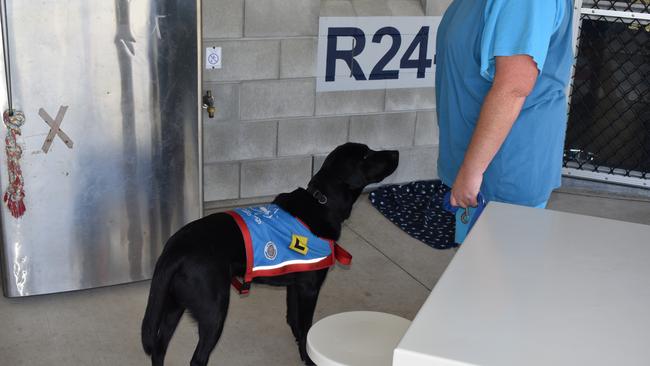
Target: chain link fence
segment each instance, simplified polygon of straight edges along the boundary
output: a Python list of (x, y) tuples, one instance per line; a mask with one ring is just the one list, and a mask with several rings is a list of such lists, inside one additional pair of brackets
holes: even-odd
[[(642, 179), (650, 179), (650, 21), (631, 18), (592, 15), (583, 11), (574, 79), (572, 89), (564, 161), (564, 167), (602, 173), (613, 174)], [(613, 1), (609, 0), (583, 1), (583, 8), (650, 13), (650, 0)]]
[(650, 0), (629, 0), (625, 1), (609, 0), (583, 0), (582, 8), (591, 9), (611, 10), (620, 11), (634, 12), (639, 13), (646, 13), (650, 12)]

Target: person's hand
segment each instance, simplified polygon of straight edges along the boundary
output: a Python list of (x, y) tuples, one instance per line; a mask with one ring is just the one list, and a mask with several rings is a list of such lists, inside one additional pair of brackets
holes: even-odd
[(450, 200), (452, 206), (459, 206), (463, 208), (471, 207), (475, 207), (478, 205), (477, 198), (483, 179), (483, 174), (469, 171), (461, 167), (461, 168), (453, 185)]

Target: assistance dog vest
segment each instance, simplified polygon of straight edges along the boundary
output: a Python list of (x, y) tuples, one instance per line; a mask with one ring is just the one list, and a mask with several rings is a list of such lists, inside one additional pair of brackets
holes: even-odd
[(242, 282), (233, 277), (232, 284), (241, 293), (247, 293), (252, 279), (256, 277), (267, 276), (276, 276), (296, 272), (317, 270), (334, 266), (336, 259), (343, 264), (350, 264), (352, 256), (332, 240), (318, 237), (300, 220), (274, 204), (237, 209), (226, 212), (232, 216), (241, 230), (245, 245), (246, 257), (246, 271)]

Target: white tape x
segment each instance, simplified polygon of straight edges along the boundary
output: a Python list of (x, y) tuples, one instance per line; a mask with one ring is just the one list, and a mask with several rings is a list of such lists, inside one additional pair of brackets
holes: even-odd
[(52, 119), (52, 118), (43, 108), (39, 109), (39, 116), (50, 126), (50, 130), (44, 143), (41, 149), (46, 153), (48, 153), (50, 147), (57, 134), (70, 149), (73, 147), (73, 142), (60, 128), (62, 121), (67, 110), (68, 106), (61, 106), (57, 114), (56, 119)]

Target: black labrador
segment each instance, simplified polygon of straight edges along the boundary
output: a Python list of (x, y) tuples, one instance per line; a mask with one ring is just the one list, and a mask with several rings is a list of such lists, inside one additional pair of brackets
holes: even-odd
[[(154, 366), (162, 365), (169, 342), (184, 311), (188, 309), (198, 323), (199, 341), (191, 361), (192, 366), (205, 365), (222, 332), (229, 304), (231, 277), (244, 275), (246, 256), (243, 236), (233, 217), (225, 213), (216, 213), (192, 222), (183, 227), (170, 238), (156, 264), (141, 330), (142, 341), (145, 352), (150, 355)], [(347, 143), (338, 147), (328, 155), (321, 168), (309, 183), (307, 189), (298, 188), (292, 192), (278, 195), (273, 202), (286, 211), (304, 222), (316, 236), (335, 240), (339, 238), (343, 221), (349, 217), (354, 203), (368, 184), (379, 182), (394, 172), (398, 164), (399, 155), (397, 151), (375, 151), (362, 144)], [(328, 269), (292, 273), (271, 277), (257, 277), (254, 282), (287, 287), (287, 310), (286, 319), (296, 339), (301, 358), (307, 364), (313, 364), (306, 353), (306, 336), (311, 325), (320, 289), (326, 277)]]

